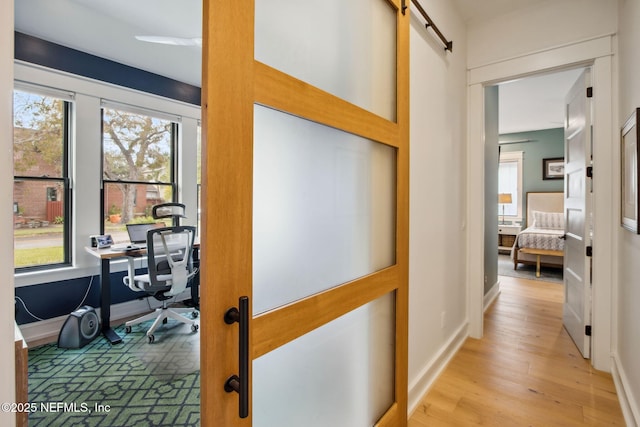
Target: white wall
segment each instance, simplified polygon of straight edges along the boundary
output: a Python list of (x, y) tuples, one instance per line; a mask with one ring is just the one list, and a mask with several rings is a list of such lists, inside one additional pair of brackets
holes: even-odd
[(616, 32), (617, 18), (617, 0), (547, 0), (547, 1), (505, 14), (470, 24), (468, 30), (468, 67), (473, 68), (500, 60), (547, 49), (551, 47), (575, 42)]
[[(14, 282), (12, 273), (13, 267), (13, 245), (5, 243), (13, 241), (12, 216), (11, 203), (0, 204), (0, 241), (5, 242), (0, 248), (0, 269), (4, 272), (2, 282), (0, 286), (0, 349), (0, 381), (2, 385), (0, 389), (0, 402), (15, 402), (15, 393), (14, 324)], [(0, 17), (0, 149), (0, 166), (0, 200), (12, 200), (13, 184), (12, 172), (13, 168), (12, 162), (13, 156), (12, 132), (13, 66), (13, 0), (3, 0), (0, 5), (3, 12)], [(15, 426), (15, 414), (6, 412), (0, 410), (0, 425), (7, 426)]]
[(411, 142), (410, 184), (409, 353), (409, 411), (413, 409), (448, 357), (466, 336), (466, 308), (465, 265), (466, 249), (464, 233), (465, 217), (466, 69), (466, 38), (464, 25), (457, 16), (449, 0), (429, 1), (427, 12), (447, 38), (453, 41), (453, 53), (445, 52), (443, 46), (431, 30), (425, 29), (423, 18), (413, 12), (410, 43), (411, 71)]
[[(640, 423), (640, 365), (638, 361), (640, 357), (640, 312), (638, 308), (640, 301), (640, 236), (617, 227), (618, 247), (618, 271), (619, 277), (617, 293), (617, 310), (617, 334), (614, 338), (614, 357), (620, 377), (623, 383), (629, 406), (634, 416), (636, 424)], [(640, 107), (640, 55), (636, 49), (640, 44), (640, 29), (637, 24), (640, 19), (640, 3), (636, 0), (620, 1), (619, 28), (619, 115), (617, 127), (621, 127), (634, 109)]]

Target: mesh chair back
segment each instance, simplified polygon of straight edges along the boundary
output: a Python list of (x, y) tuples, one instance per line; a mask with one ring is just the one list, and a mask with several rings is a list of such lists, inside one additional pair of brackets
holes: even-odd
[(147, 232), (147, 240), (148, 270), (151, 291), (171, 288), (164, 291), (165, 295), (171, 296), (179, 294), (185, 289), (189, 280), (195, 273), (192, 261), (192, 255), (195, 238), (195, 226), (175, 226), (152, 229)]

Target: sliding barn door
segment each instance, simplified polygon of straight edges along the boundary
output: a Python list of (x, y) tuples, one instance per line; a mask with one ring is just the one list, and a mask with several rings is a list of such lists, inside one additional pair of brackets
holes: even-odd
[(203, 426), (345, 426), (406, 426), (407, 406), (408, 149), (408, 63), (409, 11), (404, 14), (400, 0), (250, 0), (246, 1), (210, 0), (204, 2), (203, 99), (203, 160), (201, 374)]

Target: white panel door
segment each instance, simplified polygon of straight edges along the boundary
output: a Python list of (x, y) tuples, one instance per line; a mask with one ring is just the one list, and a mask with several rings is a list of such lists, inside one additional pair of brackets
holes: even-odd
[(587, 169), (591, 164), (591, 104), (587, 94), (589, 83), (589, 70), (584, 70), (568, 94), (566, 100), (565, 143), (565, 221), (564, 286), (565, 294), (563, 310), (563, 322), (566, 329), (585, 359), (590, 357), (591, 337), (587, 330), (591, 322), (591, 259), (587, 254), (587, 247), (591, 245), (591, 178), (587, 178)]

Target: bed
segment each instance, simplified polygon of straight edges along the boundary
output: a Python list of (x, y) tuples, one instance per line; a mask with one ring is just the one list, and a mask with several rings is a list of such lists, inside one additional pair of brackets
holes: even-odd
[(563, 268), (564, 232), (564, 194), (560, 192), (528, 192), (527, 197), (527, 227), (517, 235), (512, 250), (511, 255), (514, 262), (514, 269), (518, 268), (518, 264), (525, 264), (536, 265), (536, 277), (540, 276), (540, 266)]

